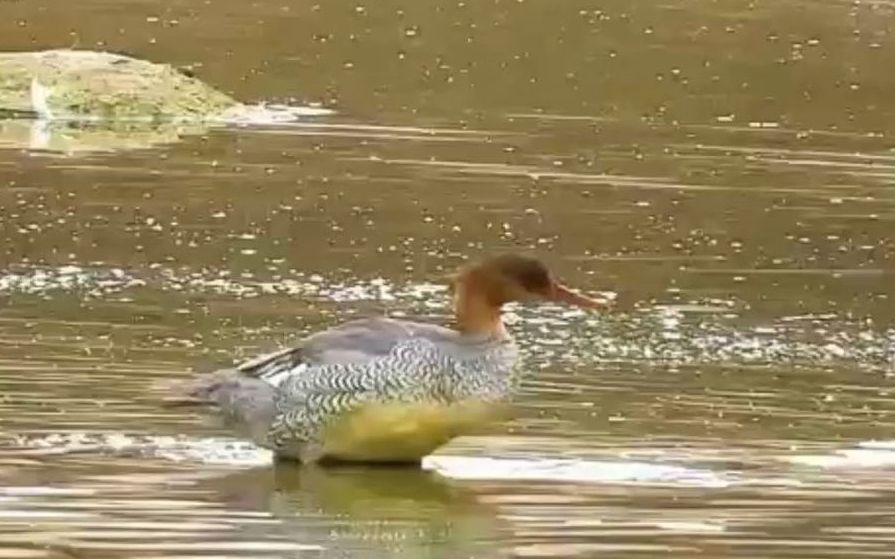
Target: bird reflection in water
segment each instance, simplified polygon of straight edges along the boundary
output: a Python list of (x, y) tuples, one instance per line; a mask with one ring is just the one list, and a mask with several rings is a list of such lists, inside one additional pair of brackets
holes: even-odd
[(504, 553), (500, 548), (502, 527), (495, 510), (482, 503), (472, 489), (432, 472), (412, 468), (387, 466), (363, 467), (346, 465), (337, 467), (299, 466), (289, 461), (278, 461), (273, 467), (257, 468), (202, 482), (202, 489), (212, 490), (218, 499), (240, 509), (256, 509), (268, 512), (280, 527), (273, 531), (268, 523), (246, 524), (241, 528), (253, 539), (252, 531), (259, 530), (258, 537), (268, 537), (278, 532), (283, 539), (319, 547), (320, 552), (310, 552), (309, 556), (354, 558), (501, 557)]

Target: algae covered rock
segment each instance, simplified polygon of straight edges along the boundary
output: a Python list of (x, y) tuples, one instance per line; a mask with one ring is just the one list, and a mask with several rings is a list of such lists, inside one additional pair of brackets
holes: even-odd
[(14, 52), (0, 53), (0, 112), (26, 114), (31, 113), (42, 119), (74, 119), (116, 121), (201, 121), (225, 118), (228, 113), (238, 114), (243, 105), (229, 96), (167, 64), (158, 64), (113, 53), (76, 50), (49, 50), (34, 52)]
[(317, 107), (259, 104), (244, 104), (170, 65), (150, 62), (114, 53), (65, 49), (31, 52), (0, 52), (0, 149), (25, 149), (34, 151), (72, 154), (129, 150), (175, 142), (185, 136), (199, 134), (214, 126), (239, 125), (288, 125), (305, 117), (332, 114), (330, 110)]

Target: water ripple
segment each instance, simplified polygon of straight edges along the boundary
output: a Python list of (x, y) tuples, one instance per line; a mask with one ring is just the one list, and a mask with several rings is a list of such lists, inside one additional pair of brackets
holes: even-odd
[[(631, 312), (594, 315), (554, 305), (539, 305), (536, 309), (511, 304), (504, 316), (526, 351), (544, 362), (559, 360), (609, 362), (615, 361), (680, 365), (704, 363), (780, 364), (784, 363), (822, 365), (846, 362), (885, 372), (895, 366), (895, 330), (833, 315), (786, 316), (745, 327), (734, 300), (703, 298), (680, 304), (656, 304)], [(161, 268), (137, 275), (134, 271), (90, 267), (67, 266), (56, 268), (20, 268), (0, 275), (0, 292), (47, 296), (74, 293), (87, 297), (107, 298), (148, 289), (185, 293), (212, 293), (244, 300), (287, 296), (331, 303), (366, 302), (390, 304), (392, 317), (429, 315), (438, 320), (448, 312), (449, 300), (446, 286), (428, 283), (396, 283), (383, 278), (334, 280), (312, 273), (296, 273), (288, 278), (256, 279)]]

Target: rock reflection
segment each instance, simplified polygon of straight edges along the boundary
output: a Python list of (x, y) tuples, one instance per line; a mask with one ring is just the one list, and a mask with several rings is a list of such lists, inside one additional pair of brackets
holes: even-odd
[(81, 155), (99, 153), (107, 153), (148, 148), (176, 142), (185, 136), (202, 134), (208, 130), (208, 126), (200, 123), (175, 123), (171, 122), (149, 123), (126, 122), (116, 123), (56, 122), (31, 119), (16, 119), (4, 120), (0, 119), (0, 149), (23, 149), (48, 154)]

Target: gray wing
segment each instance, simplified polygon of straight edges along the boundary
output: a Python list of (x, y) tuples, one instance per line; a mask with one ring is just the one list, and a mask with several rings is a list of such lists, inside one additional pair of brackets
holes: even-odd
[(294, 346), (285, 348), (257, 357), (238, 366), (237, 370), (246, 375), (266, 378), (276, 376), (304, 365), (310, 367), (367, 362), (388, 355), (397, 344), (415, 337), (421, 337), (437, 343), (441, 341), (450, 341), (457, 337), (457, 333), (449, 329), (435, 325), (398, 320), (381, 317), (354, 320), (307, 337)]

